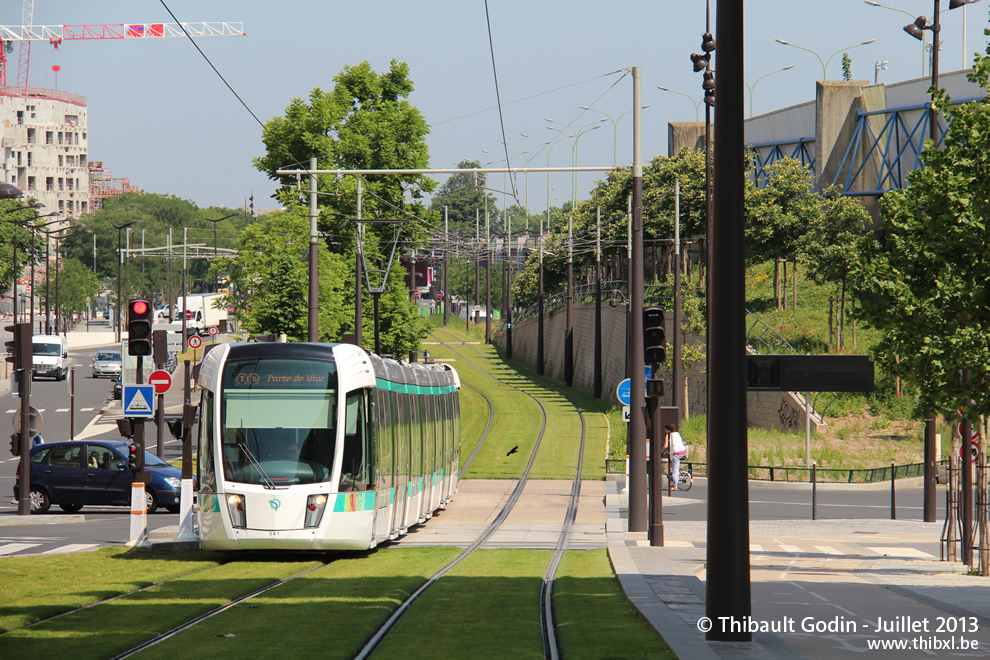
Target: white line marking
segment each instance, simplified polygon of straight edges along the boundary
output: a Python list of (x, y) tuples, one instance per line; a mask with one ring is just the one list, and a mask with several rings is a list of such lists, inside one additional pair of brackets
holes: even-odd
[(11, 543), (0, 546), (0, 556), (10, 555), (39, 545), (34, 543)]
[(888, 556), (909, 558), (930, 559), (934, 559), (933, 555), (915, 548), (905, 547), (871, 547), (868, 548), (876, 553)]
[(99, 544), (71, 544), (63, 546), (41, 553), (45, 555), (62, 554), (78, 552), (94, 549), (99, 547)]
[(825, 554), (834, 555), (842, 555), (843, 553), (830, 546), (821, 546), (817, 545), (813, 546), (820, 551)]

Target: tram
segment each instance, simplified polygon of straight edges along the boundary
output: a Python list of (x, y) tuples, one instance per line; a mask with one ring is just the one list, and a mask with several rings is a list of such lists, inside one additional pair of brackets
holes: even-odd
[(450, 365), (401, 361), (371, 354), (351, 344), (284, 343), (240, 343), (219, 345), (204, 356), (197, 380), (202, 389), (197, 444), (199, 531), (204, 550), (365, 550), (404, 534), (410, 526), (425, 521), (448, 502), (456, 491), (460, 444), (458, 391), (461, 387), (457, 372)]

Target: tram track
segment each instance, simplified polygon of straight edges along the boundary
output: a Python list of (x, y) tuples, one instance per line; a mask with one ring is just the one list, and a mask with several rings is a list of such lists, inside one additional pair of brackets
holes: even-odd
[[(537, 437), (522, 474), (498, 514), (474, 542), (456, 559), (438, 571), (403, 601), (355, 657), (365, 658), (370, 655), (423, 592), (476, 550), (481, 548), (505, 522), (522, 496), (548, 429), (547, 403), (519, 382), (511, 383), (520, 376), (462, 341), (448, 339), (443, 342), (466, 363), (499, 382), (531, 398), (539, 409), (542, 419)], [(545, 657), (560, 658), (559, 641), (554, 624), (552, 599), (554, 579), (575, 520), (579, 498), (585, 436), (585, 419), (578, 409), (581, 422), (581, 436), (577, 469), (572, 484), (567, 513), (557, 541), (553, 557), (544, 575), (540, 596), (541, 625), (543, 630)], [(271, 591), (326, 565), (324, 560), (317, 565), (257, 588), (246, 594), (234, 596), (228, 601), (112, 657), (127, 658), (178, 635), (238, 605)], [(197, 573), (205, 574), (235, 562), (225, 562), (205, 568), (82, 606), (32, 624), (40, 623), (87, 609), (168, 584)], [(471, 456), (460, 471), (461, 476), (466, 471), (496, 424), (495, 408), (491, 399), (476, 387), (462, 383), (481, 394), (489, 409), (488, 421), (480, 439)], [(493, 373), (469, 358), (477, 359), (474, 354), (499, 368)], [(470, 352), (456, 345), (470, 347)]]
[[(543, 402), (535, 395), (502, 379), (478, 366), (450, 344), (458, 344), (472, 350), (482, 358), (500, 369), (507, 369), (462, 340), (445, 341), (434, 332), (433, 337), (462, 360), (482, 373), (532, 398), (540, 409), (542, 420), (540, 431), (526, 466), (510, 496), (496, 517), (470, 546), (457, 558), (428, 579), (398, 607), (355, 657), (360, 660), (370, 657), (419, 596), (454, 567), (484, 545), (491, 535), (501, 526), (512, 511), (524, 491), (547, 428), (547, 410)], [(555, 577), (572, 531), (580, 498), (581, 476), (586, 433), (586, 425), (582, 412), (574, 405), (581, 422), (581, 430), (576, 471), (572, 484), (565, 516), (552, 558), (544, 575), (540, 591), (539, 605), (544, 652), (544, 657), (556, 660), (562, 655), (555, 621), (552, 596)], [(490, 429), (494, 413), (491, 400), (482, 393), (488, 403), (490, 411), (489, 423), (470, 460), (474, 458)]]

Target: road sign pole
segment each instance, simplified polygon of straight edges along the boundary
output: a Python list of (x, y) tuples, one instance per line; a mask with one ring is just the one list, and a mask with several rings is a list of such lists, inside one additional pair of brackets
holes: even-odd
[(30, 369), (20, 370), (21, 376), (20, 390), (21, 394), (21, 425), (20, 488), (18, 502), (18, 515), (30, 515), (30, 451), (33, 444), (33, 437), (30, 432), (30, 398), (32, 382), (32, 373)]

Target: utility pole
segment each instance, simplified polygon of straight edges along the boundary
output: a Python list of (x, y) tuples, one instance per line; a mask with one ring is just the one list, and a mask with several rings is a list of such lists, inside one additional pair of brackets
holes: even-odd
[(630, 472), (628, 490), (629, 507), (628, 530), (632, 532), (644, 532), (648, 530), (646, 451), (646, 395), (644, 349), (642, 340), (643, 334), (644, 279), (643, 266), (643, 226), (642, 201), (643, 175), (641, 141), (641, 67), (635, 65), (632, 69), (634, 87), (633, 94), (633, 129), (632, 216), (631, 234), (632, 242), (632, 258), (629, 276), (630, 322), (630, 438), (629, 442)]
[(486, 311), (485, 334), (486, 344), (491, 344), (491, 317), (492, 313), (491, 294), (491, 259), (492, 257), (490, 223), (488, 213), (486, 209), (486, 248), (485, 252), (486, 256)]
[[(363, 346), (363, 303), (362, 296), (363, 288), (362, 284), (363, 274), (363, 223), (359, 221), (362, 219), (362, 179), (357, 177), (357, 217), (358, 221), (355, 231), (356, 242), (357, 246), (355, 271), (356, 277), (355, 302), (355, 342), (358, 347)], [(411, 279), (413, 291), (415, 289), (415, 256), (411, 260)]]
[(602, 338), (601, 281), (602, 277), (601, 262), (601, 241), (600, 230), (601, 226), (600, 211), (600, 206), (596, 206), (596, 237), (595, 258), (596, 262), (595, 269), (596, 286), (595, 291), (595, 336), (594, 359), (593, 394), (596, 399), (600, 399), (602, 394)]
[(574, 284), (573, 277), (573, 216), (568, 216), (568, 246), (567, 269), (567, 289), (565, 323), (564, 350), (564, 384), (569, 387), (573, 384), (574, 371), (573, 356), (573, 288)]
[(449, 279), (448, 275), (450, 267), (449, 252), (450, 243), (449, 234), (449, 227), (448, 208), (445, 204), (444, 209), (444, 230), (447, 243), (444, 252), (444, 269), (443, 288), (444, 296), (443, 300), (444, 326), (449, 326), (449, 302), (451, 295), (449, 288)]
[(317, 158), (311, 157), (309, 163), (311, 172), (310, 177), (310, 204), (309, 217), (310, 221), (309, 236), (309, 295), (308, 342), (317, 342), (319, 338), (319, 289), (318, 266), (318, 243), (319, 237), (317, 227), (317, 176), (315, 172), (317, 168)]
[(680, 191), (679, 178), (675, 178), (675, 204), (673, 264), (674, 268), (674, 298), (672, 344), (673, 351), (672, 364), (672, 406), (678, 409), (678, 426), (684, 415), (684, 394), (685, 388), (681, 355), (682, 346), (681, 293), (681, 263), (679, 221), (679, 205)]

